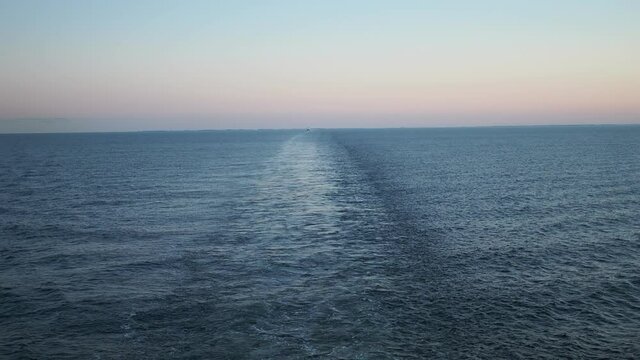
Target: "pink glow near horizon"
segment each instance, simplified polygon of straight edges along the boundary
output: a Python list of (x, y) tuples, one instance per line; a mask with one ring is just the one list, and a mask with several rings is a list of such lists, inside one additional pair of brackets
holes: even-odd
[[(522, 117), (547, 123), (564, 119), (563, 114), (584, 114), (588, 119), (624, 116), (627, 122), (640, 114), (640, 29), (629, 12), (640, 7), (624, 1), (612, 2), (609, 6), (593, 3), (522, 5), (487, 4), (488, 11), (461, 0), (456, 8), (426, 6), (418, 2), (403, 2), (400, 10), (389, 4), (345, 8), (332, 3), (311, 9), (284, 2), (269, 8), (255, 1), (213, 9), (208, 3), (157, 5), (150, 1), (147, 8), (129, 8), (126, 3), (115, 2), (105, 9), (86, 8), (82, 2), (67, 1), (60, 8), (44, 9), (5, 5), (4, 13), (13, 16), (3, 30), (15, 36), (3, 40), (8, 50), (0, 61), (0, 119), (34, 118), (117, 119), (140, 118), (140, 128), (180, 127), (180, 121), (154, 122), (153, 118), (177, 119), (190, 117), (218, 119), (184, 126), (234, 127), (234, 123), (219, 119), (265, 116), (266, 121), (249, 122), (262, 127), (294, 127), (300, 124), (299, 116), (320, 119), (330, 126), (329, 116), (358, 119), (353, 124), (366, 124), (365, 117), (421, 118), (407, 123), (429, 126), (434, 118), (478, 117), (478, 121), (466, 120), (462, 123), (484, 124), (492, 115)], [(219, 17), (217, 22), (204, 17), (207, 11)], [(529, 12), (538, 17), (532, 20), (523, 15)], [(385, 126), (371, 119), (371, 126)], [(126, 18), (115, 16), (129, 10)], [(608, 15), (608, 21), (595, 16)], [(467, 6), (471, 12), (459, 12)]]

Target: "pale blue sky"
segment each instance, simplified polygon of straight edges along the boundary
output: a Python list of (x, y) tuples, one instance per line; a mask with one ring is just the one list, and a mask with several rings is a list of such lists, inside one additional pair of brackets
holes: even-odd
[(186, 1), (0, 1), (0, 120), (0, 127), (16, 126), (16, 120), (66, 119), (71, 129), (104, 130), (260, 127), (411, 126), (546, 123), (639, 122), (640, 105), (640, 1)]

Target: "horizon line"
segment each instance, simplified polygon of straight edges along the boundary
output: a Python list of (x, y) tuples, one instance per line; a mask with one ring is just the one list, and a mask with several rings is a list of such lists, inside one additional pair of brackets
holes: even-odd
[(613, 127), (624, 126), (640, 126), (640, 123), (564, 123), (562, 124), (480, 124), (472, 125), (468, 124), (458, 125), (441, 125), (421, 126), (373, 127), (292, 127), (288, 128), (284, 127), (280, 128), (276, 127), (270, 128), (213, 128), (191, 129), (155, 129), (141, 130), (77, 131), (60, 131), (6, 132), (0, 132), (0, 135), (51, 135), (56, 134), (60, 135), (65, 134), (115, 134), (138, 133), (156, 133), (179, 132), (205, 132), (228, 131), (284, 131), (307, 130), (386, 130), (409, 129), (452, 129), (475, 128), (516, 128), (539, 127), (588, 127), (609, 126)]

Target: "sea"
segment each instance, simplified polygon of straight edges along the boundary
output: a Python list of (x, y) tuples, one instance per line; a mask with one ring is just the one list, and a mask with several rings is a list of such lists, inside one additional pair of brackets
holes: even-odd
[(388, 129), (329, 129), (39, 134), (0, 135), (0, 359), (602, 359), (640, 359), (640, 125)]

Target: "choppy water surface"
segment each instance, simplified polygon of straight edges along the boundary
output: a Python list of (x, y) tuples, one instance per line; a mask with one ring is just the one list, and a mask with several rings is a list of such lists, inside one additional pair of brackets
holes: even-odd
[(372, 130), (244, 131), (106, 134), (0, 135), (0, 357), (5, 358), (364, 358), (640, 358), (640, 126), (593, 127), (562, 127)]

